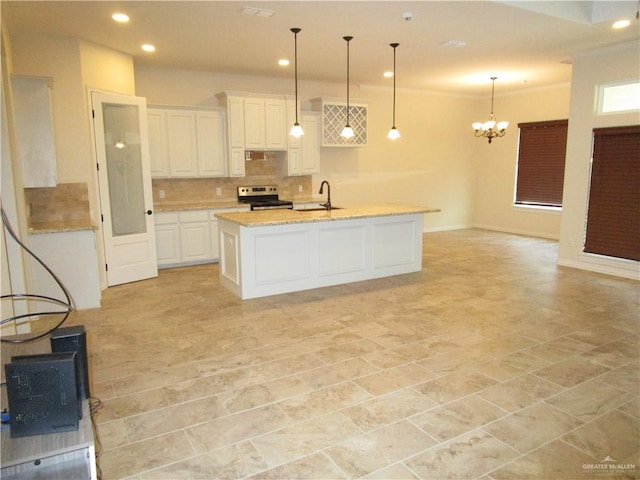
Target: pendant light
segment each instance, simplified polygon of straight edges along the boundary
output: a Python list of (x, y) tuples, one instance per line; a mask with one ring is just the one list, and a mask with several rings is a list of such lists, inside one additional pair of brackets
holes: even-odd
[(349, 122), (350, 118), (349, 91), (349, 70), (350, 62), (349, 53), (349, 49), (350, 41), (354, 38), (351, 36), (346, 36), (342, 38), (347, 42), (347, 113), (346, 124), (341, 133), (341, 136), (347, 139), (354, 137), (354, 133), (351, 127)]
[(394, 140), (400, 137), (400, 134), (396, 127), (395, 121), (396, 105), (396, 49), (399, 45), (399, 43), (391, 43), (390, 45), (393, 49), (393, 117), (392, 126), (388, 133), (387, 138)]
[(488, 138), (488, 144), (492, 143), (493, 138), (502, 137), (506, 134), (506, 129), (508, 126), (508, 122), (504, 121), (500, 122), (496, 122), (494, 112), (493, 114), (494, 96), (494, 87), (497, 77), (490, 77), (492, 81), (491, 108), (489, 120), (483, 123), (479, 122), (473, 123), (472, 126), (474, 128), (476, 137)]
[(294, 137), (299, 137), (305, 134), (304, 133), (303, 130), (298, 121), (298, 84), (297, 61), (297, 34), (302, 30), (299, 28), (290, 28), (291, 32), (294, 33), (294, 52), (295, 92), (295, 122), (290, 131), (290, 135)]

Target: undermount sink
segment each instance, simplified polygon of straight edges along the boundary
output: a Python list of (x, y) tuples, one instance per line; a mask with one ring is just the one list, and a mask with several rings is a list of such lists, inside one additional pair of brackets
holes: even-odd
[[(311, 212), (324, 211), (328, 211), (327, 209), (322, 207), (317, 207), (319, 208), (303, 209), (299, 210), (295, 210), (295, 211), (300, 212)], [(332, 206), (331, 210), (339, 210), (343, 208), (341, 207), (334, 207)]]

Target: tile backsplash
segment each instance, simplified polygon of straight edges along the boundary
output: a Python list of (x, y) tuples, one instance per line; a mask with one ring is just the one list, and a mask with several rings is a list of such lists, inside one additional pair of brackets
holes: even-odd
[(54, 222), (83, 222), (90, 223), (90, 210), (87, 183), (60, 183), (56, 187), (36, 188), (25, 188), (25, 198), (27, 205), (29, 225)]
[[(279, 188), (279, 195), (281, 199), (289, 200), (312, 195), (312, 179), (311, 175), (290, 177), (283, 173), (283, 163), (278, 153), (252, 152), (252, 160), (247, 160), (245, 164), (245, 177), (221, 178), (191, 178), (153, 179), (153, 197), (155, 206), (208, 202), (232, 202), (237, 200), (237, 187), (243, 185), (276, 184)], [(161, 199), (161, 191), (165, 197)]]

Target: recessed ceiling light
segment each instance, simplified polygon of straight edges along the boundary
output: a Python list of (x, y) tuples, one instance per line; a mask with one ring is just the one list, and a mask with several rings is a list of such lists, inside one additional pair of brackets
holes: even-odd
[(383, 75), (385, 78), (389, 78), (393, 77), (393, 72), (391, 71), (387, 71), (383, 73)]
[(279, 65), (282, 66), (288, 66), (290, 63), (291, 62), (287, 59), (280, 59), (278, 62)]
[(112, 15), (112, 19), (117, 22), (120, 23), (126, 23), (130, 21), (129, 16), (123, 13), (115, 13)]
[(630, 24), (630, 20), (626, 19), (622, 19), (624, 20), (619, 20), (613, 23), (612, 28), (616, 29), (620, 29), (628, 27)]
[(141, 47), (143, 51), (148, 52), (153, 52), (156, 50), (154, 45), (148, 44), (143, 44)]

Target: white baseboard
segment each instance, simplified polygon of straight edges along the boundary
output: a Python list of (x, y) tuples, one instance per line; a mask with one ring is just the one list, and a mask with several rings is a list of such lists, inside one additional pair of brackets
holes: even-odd
[(636, 281), (640, 280), (640, 263), (628, 260), (609, 258), (598, 258), (589, 256), (585, 256), (583, 259), (577, 260), (558, 258), (557, 265), (585, 270), (631, 279)]
[(447, 225), (449, 226), (429, 227), (423, 227), (423, 233), (433, 233), (437, 232), (446, 231), (460, 230), (474, 228), (474, 226), (472, 225)]
[(554, 235), (544, 232), (523, 230), (517, 229), (506, 228), (499, 226), (490, 225), (482, 224), (477, 224), (470, 228), (476, 228), (507, 233), (532, 237), (549, 239), (552, 240), (559, 241), (559, 235)]

